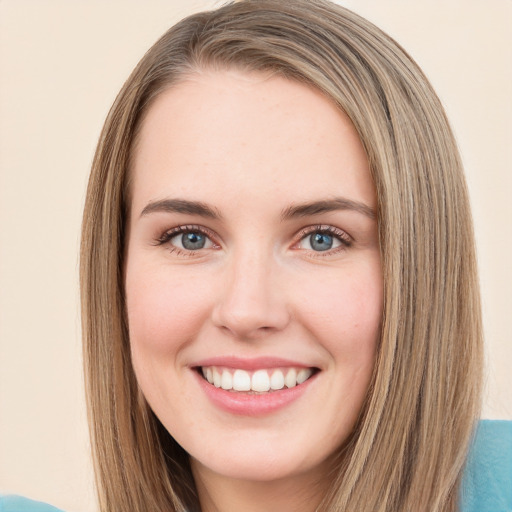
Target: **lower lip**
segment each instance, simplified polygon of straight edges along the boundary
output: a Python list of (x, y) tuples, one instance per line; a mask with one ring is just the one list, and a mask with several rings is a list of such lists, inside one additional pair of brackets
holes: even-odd
[(258, 416), (272, 413), (285, 407), (297, 400), (305, 393), (318, 374), (315, 374), (303, 383), (292, 388), (286, 388), (279, 390), (266, 393), (256, 394), (250, 394), (242, 392), (233, 392), (218, 388), (206, 381), (198, 372), (194, 372), (202, 389), (207, 396), (213, 403), (217, 407), (232, 414), (247, 416)]

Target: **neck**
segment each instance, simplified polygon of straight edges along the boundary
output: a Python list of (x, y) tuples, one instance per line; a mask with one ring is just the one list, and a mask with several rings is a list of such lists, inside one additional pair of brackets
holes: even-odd
[(274, 512), (278, 510), (300, 512), (315, 512), (327, 490), (328, 484), (327, 479), (319, 482), (317, 477), (307, 473), (272, 481), (251, 481), (231, 478), (215, 473), (201, 465), (196, 461), (192, 461), (192, 468), (202, 512), (261, 512)]

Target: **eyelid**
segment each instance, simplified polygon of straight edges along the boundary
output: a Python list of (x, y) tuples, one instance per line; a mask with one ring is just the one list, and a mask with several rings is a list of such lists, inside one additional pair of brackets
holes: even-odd
[(322, 251), (307, 251), (315, 253), (315, 257), (321, 257), (331, 255), (336, 252), (345, 250), (352, 245), (354, 239), (343, 230), (334, 226), (333, 225), (322, 225), (313, 225), (302, 228), (296, 235), (292, 248), (298, 250), (297, 245), (305, 238), (314, 233), (326, 233), (339, 239), (342, 244), (338, 247), (330, 250)]
[[(217, 249), (221, 247), (217, 241), (218, 237), (215, 232), (203, 226), (197, 225), (189, 225), (184, 225), (176, 226), (163, 232), (162, 235), (155, 240), (155, 245), (165, 245), (173, 238), (178, 235), (193, 232), (198, 232), (206, 236), (213, 244), (213, 249)], [(201, 252), (201, 250), (192, 251), (173, 246), (173, 252), (179, 252), (188, 254)]]
[[(332, 225), (318, 224), (304, 227), (295, 235), (292, 249), (299, 250), (297, 246), (306, 237), (314, 233), (327, 233), (337, 238), (342, 244), (338, 247), (324, 251), (308, 251), (318, 257), (327, 256), (345, 250), (352, 245), (353, 241), (352, 237), (343, 230)], [(163, 232), (155, 241), (155, 245), (162, 246), (169, 243), (171, 239), (180, 234), (191, 232), (198, 232), (206, 236), (214, 246), (207, 249), (218, 249), (222, 246), (218, 241), (218, 235), (210, 229), (200, 225), (190, 224), (173, 227)], [(172, 252), (189, 256), (197, 256), (204, 250), (200, 249), (194, 251), (185, 249), (172, 245)]]
[(301, 239), (310, 234), (316, 232), (322, 232), (332, 234), (338, 237), (344, 241), (348, 243), (352, 243), (353, 239), (345, 231), (341, 229), (331, 225), (325, 224), (318, 224), (316, 225), (306, 226), (300, 230), (297, 234), (297, 239)]

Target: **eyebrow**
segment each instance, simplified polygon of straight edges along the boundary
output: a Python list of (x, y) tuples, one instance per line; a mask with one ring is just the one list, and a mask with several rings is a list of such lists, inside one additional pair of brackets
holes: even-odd
[(376, 219), (376, 211), (372, 208), (364, 203), (344, 198), (339, 197), (331, 199), (304, 203), (290, 206), (282, 212), (281, 217), (284, 221), (293, 218), (309, 216), (340, 210), (350, 210), (364, 215), (373, 220)]
[[(343, 198), (333, 198), (333, 199), (310, 202), (293, 205), (282, 211), (281, 220), (288, 220), (293, 218), (309, 216), (340, 210), (349, 210), (358, 212), (374, 220), (376, 216), (375, 210), (364, 203)], [(220, 219), (222, 217), (218, 211), (206, 204), (198, 201), (193, 201), (181, 199), (169, 199), (171, 198), (149, 202), (141, 213), (141, 217), (156, 212), (190, 214), (213, 219)]]
[(220, 219), (221, 217), (220, 213), (206, 204), (201, 202), (181, 199), (161, 199), (163, 200), (152, 201), (147, 204), (141, 213), (141, 217), (155, 212), (176, 213), (190, 214), (213, 219)]

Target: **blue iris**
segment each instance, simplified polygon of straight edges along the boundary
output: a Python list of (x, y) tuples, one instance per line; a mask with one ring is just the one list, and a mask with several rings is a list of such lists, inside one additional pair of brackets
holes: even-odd
[(310, 236), (310, 244), (312, 249), (316, 251), (325, 251), (331, 249), (333, 245), (333, 236), (326, 233), (320, 233), (316, 232)]
[(198, 232), (190, 232), (182, 234), (182, 244), (185, 249), (189, 250), (193, 250), (202, 249), (205, 245), (206, 241), (206, 237), (202, 234)]

